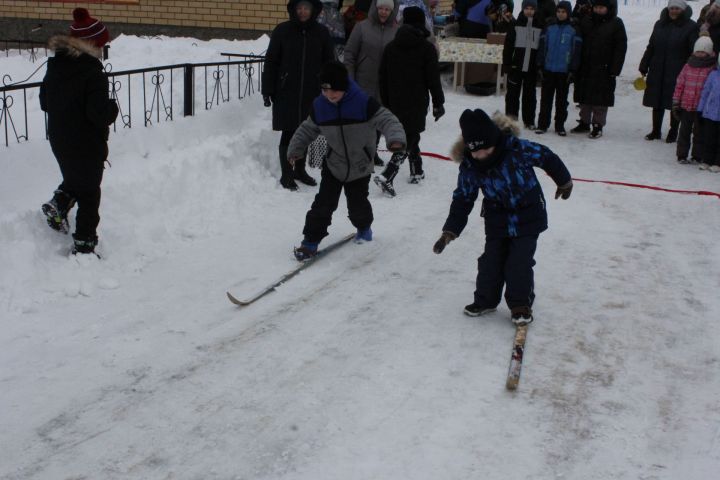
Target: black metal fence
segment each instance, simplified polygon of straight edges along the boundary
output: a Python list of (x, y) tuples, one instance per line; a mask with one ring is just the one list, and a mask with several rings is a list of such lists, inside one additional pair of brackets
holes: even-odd
[(33, 63), (37, 60), (39, 52), (44, 52), (44, 55), (47, 56), (48, 48), (46, 42), (30, 40), (8, 39), (0, 39), (0, 50), (4, 50), (6, 58), (13, 52), (17, 51), (18, 54), (28, 53), (30, 59)]
[[(122, 128), (131, 128), (135, 123), (138, 108), (142, 113), (142, 125), (146, 126), (174, 119), (177, 109), (181, 109), (183, 117), (195, 115), (195, 107), (199, 98), (203, 99), (202, 107), (209, 111), (215, 106), (231, 101), (235, 95), (239, 100), (260, 92), (261, 73), (264, 57), (257, 55), (223, 54), (227, 57), (238, 57), (244, 59), (232, 61), (168, 65), (114, 72), (110, 63), (104, 65), (108, 77), (110, 97), (117, 101), (120, 113), (113, 127), (114, 132), (120, 124)], [(4, 135), (5, 147), (9, 146), (11, 141), (19, 143), (30, 139), (29, 124), (44, 123), (44, 134), (47, 139), (47, 118), (39, 109), (28, 109), (28, 102), (36, 101), (41, 82), (29, 83), (13, 83), (10, 75), (4, 75), (0, 89), (0, 135)]]

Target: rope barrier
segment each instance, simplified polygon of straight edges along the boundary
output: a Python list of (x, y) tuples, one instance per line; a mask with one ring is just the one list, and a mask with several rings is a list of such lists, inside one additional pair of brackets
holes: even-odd
[[(591, 183), (598, 183), (617, 186), (624, 186), (634, 188), (639, 188), (672, 193), (689, 194), (704, 196), (713, 196), (720, 199), (720, 193), (716, 192), (674, 189), (660, 187), (648, 185), (624, 182), (605, 180), (598, 180), (577, 178), (573, 178), (573, 181)], [(439, 159), (446, 161), (451, 161), (450, 157), (430, 152), (421, 152), (421, 155)], [(385, 152), (387, 150), (380, 150)]]

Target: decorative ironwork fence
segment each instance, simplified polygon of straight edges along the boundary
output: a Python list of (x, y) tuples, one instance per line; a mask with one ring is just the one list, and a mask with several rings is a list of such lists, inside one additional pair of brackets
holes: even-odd
[(43, 51), (46, 58), (48, 50), (47, 42), (29, 40), (7, 39), (0, 39), (0, 50), (3, 50), (8, 58), (11, 52), (16, 51), (21, 55), (25, 52), (29, 53), (30, 60), (34, 63), (37, 59), (39, 52)]
[[(117, 127), (130, 128), (136, 123), (134, 116), (139, 108), (142, 113), (142, 124), (146, 127), (156, 123), (173, 120), (179, 107), (185, 117), (195, 115), (195, 106), (198, 98), (203, 98), (203, 108), (207, 110), (230, 101), (235, 93), (240, 100), (260, 91), (261, 74), (264, 57), (257, 55), (223, 54), (228, 57), (240, 57), (244, 60), (190, 64), (191, 63), (168, 65), (114, 72), (110, 63), (104, 64), (108, 80), (110, 97), (117, 101), (120, 112), (112, 130), (117, 132)], [(30, 139), (29, 124), (41, 123), (40, 117), (44, 117), (45, 135), (47, 139), (47, 117), (38, 109), (28, 110), (28, 102), (37, 99), (41, 82), (29, 83), (13, 83), (10, 75), (4, 75), (0, 89), (0, 135), (4, 135), (5, 147), (9, 146), (12, 139), (19, 143)], [(202, 75), (199, 83), (197, 77), (201, 71)], [(134, 97), (133, 92), (139, 92)]]

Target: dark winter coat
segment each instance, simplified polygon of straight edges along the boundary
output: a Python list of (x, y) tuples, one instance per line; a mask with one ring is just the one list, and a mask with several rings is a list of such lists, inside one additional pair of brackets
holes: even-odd
[(453, 159), (460, 164), (457, 187), (454, 193), (448, 217), (443, 227), (443, 231), (450, 231), (459, 236), (467, 223), (468, 218), (481, 189), (483, 193), (481, 216), (485, 219), (485, 235), (490, 238), (516, 237), (539, 234), (548, 228), (546, 204), (542, 189), (534, 171), (534, 167), (542, 168), (559, 187), (571, 181), (570, 173), (560, 158), (547, 147), (503, 132), (491, 159), (482, 162), (474, 160), (461, 139), (453, 149)]
[(118, 104), (108, 96), (108, 81), (99, 58), (101, 51), (88, 42), (60, 34), (50, 39), (50, 48), (55, 51), (55, 56), (48, 59), (46, 74), (41, 85), (39, 98), (42, 110), (47, 112), (49, 142), (63, 174), (64, 181), (75, 187), (99, 185), (102, 177), (103, 166), (108, 154), (107, 143), (110, 125), (114, 122), (118, 114)]
[[(521, 12), (513, 28), (506, 34), (503, 53), (503, 64), (507, 70), (518, 70), (524, 72), (537, 68), (537, 62), (536, 58), (540, 38), (544, 24), (539, 18), (532, 17), (532, 22)], [(528, 45), (529, 47), (530, 55), (528, 59), (525, 58)]]
[(698, 36), (698, 25), (691, 19), (692, 11), (688, 6), (683, 14), (675, 20), (670, 19), (667, 8), (662, 10), (660, 19), (656, 22), (648, 44), (639, 66), (640, 72), (647, 75), (646, 86), (643, 97), (643, 105), (657, 109), (670, 109), (672, 105), (672, 97), (675, 87), (676, 79), (688, 59), (692, 55), (694, 44)]
[(301, 23), (298, 19), (295, 11), (297, 4), (302, 0), (290, 0), (287, 7), (290, 20), (277, 25), (272, 33), (266, 55), (262, 77), (262, 95), (272, 97), (273, 129), (291, 131), (297, 128), (308, 115), (311, 102), (320, 92), (317, 74), (323, 64), (334, 59), (334, 47), (327, 28), (317, 23), (316, 19), (322, 8), (320, 0), (308, 0), (313, 6), (312, 16), (307, 22)]
[(607, 14), (602, 16), (595, 14), (581, 19), (578, 26), (583, 40), (581, 63), (575, 82), (574, 99), (577, 103), (599, 106), (613, 106), (615, 97), (616, 77), (620, 75), (624, 62), (627, 49), (627, 37), (624, 25), (621, 19), (617, 17), (617, 4), (613, 0)]
[(339, 103), (334, 104), (321, 95), (313, 101), (310, 116), (302, 123), (293, 136), (288, 147), (288, 157), (302, 158), (310, 143), (320, 135), (326, 136), (328, 150), (325, 160), (325, 165), (334, 177), (344, 183), (350, 182), (370, 175), (373, 171), (377, 131), (381, 132), (385, 138), (388, 148), (394, 143), (400, 143), (403, 149), (407, 147), (405, 133), (397, 118), (387, 109), (381, 106), (378, 101), (366, 94), (354, 81), (350, 79), (350, 86)]
[(375, 0), (373, 0), (368, 15), (368, 19), (356, 25), (345, 47), (343, 61), (349, 72), (350, 78), (354, 79), (363, 90), (380, 102), (380, 94), (378, 84), (378, 73), (383, 52), (388, 43), (393, 40), (396, 34), (398, 27), (395, 23), (399, 7), (399, 0), (394, 0), (394, 9), (384, 24), (380, 23)]
[(387, 107), (398, 117), (406, 132), (421, 132), (425, 130), (425, 122), (430, 98), (432, 94), (433, 107), (443, 106), (444, 98), (438, 65), (438, 57), (436, 49), (427, 39), (427, 32), (409, 25), (403, 25), (399, 29), (394, 40), (386, 47), (382, 58), (379, 72), (380, 92), (383, 105)]

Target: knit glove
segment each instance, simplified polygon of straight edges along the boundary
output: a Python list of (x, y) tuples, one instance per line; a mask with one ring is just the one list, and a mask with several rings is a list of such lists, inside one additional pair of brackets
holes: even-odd
[(561, 198), (566, 201), (570, 196), (573, 188), (573, 184), (572, 179), (565, 184), (557, 187), (556, 193), (555, 195), (555, 199)]
[(445, 113), (445, 110), (443, 105), (438, 105), (440, 106), (434, 106), (432, 112), (436, 123)]
[(433, 248), (434, 253), (439, 254), (443, 251), (446, 246), (452, 241), (458, 237), (455, 233), (448, 231), (443, 231), (442, 235), (434, 245)]

